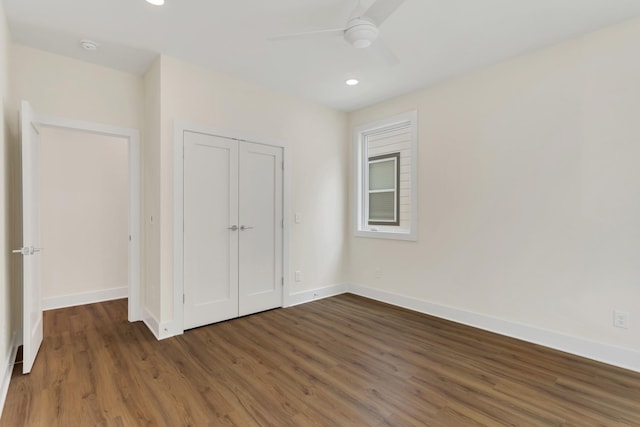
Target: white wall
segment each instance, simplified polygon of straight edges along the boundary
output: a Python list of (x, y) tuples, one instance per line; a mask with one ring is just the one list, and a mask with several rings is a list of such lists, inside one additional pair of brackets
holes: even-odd
[[(615, 347), (640, 350), (640, 154), (640, 20), (635, 20), (467, 75), (432, 88), (409, 94), (351, 114), (350, 125), (355, 126), (414, 109), (419, 111), (419, 242), (391, 241), (353, 237), (353, 228), (349, 233), (349, 281), (389, 295), (394, 294), (492, 318)], [(612, 328), (614, 307), (631, 313), (631, 326), (628, 330)], [(381, 277), (376, 278), (371, 265), (381, 268)]]
[[(160, 155), (161, 183), (159, 222), (161, 233), (160, 251), (161, 255), (161, 321), (172, 319), (173, 313), (173, 223), (173, 120), (178, 119), (252, 136), (257, 140), (279, 140), (292, 156), (292, 182), (291, 206), (293, 211), (302, 213), (302, 224), (288, 224), (291, 228), (291, 271), (286, 272), (292, 284), (290, 292), (295, 293), (342, 283), (343, 279), (347, 209), (347, 123), (346, 114), (277, 93), (234, 78), (205, 70), (170, 57), (161, 56), (161, 151)], [(302, 271), (303, 282), (295, 283), (292, 276), (295, 270)]]
[(42, 294), (45, 308), (73, 303), (75, 295), (90, 293), (98, 299), (108, 291), (119, 289), (126, 296), (128, 283), (128, 139), (57, 128), (41, 127), (41, 208), (43, 260)]
[(140, 130), (142, 123), (142, 77), (24, 46), (14, 43), (11, 49), (11, 71), (10, 76), (13, 102), (16, 107), (21, 100), (29, 101), (37, 113)]

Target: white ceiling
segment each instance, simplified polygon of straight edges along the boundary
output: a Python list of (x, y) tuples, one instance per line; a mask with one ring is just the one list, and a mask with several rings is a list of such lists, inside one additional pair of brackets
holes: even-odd
[[(343, 27), (357, 4), (356, 0), (167, 0), (164, 7), (152, 6), (141, 0), (3, 0), (13, 39), (19, 43), (142, 75), (157, 54), (162, 53), (341, 110), (350, 111), (546, 46), (614, 24), (640, 15), (640, 0), (407, 0), (380, 28), (382, 38), (400, 59), (400, 64), (392, 67), (365, 49), (355, 49), (339, 37), (280, 41), (266, 41), (267, 36), (291, 32)], [(96, 52), (86, 52), (79, 47), (79, 40), (86, 38), (98, 42), (101, 48)], [(359, 86), (347, 87), (343, 80), (352, 75), (362, 80)], [(374, 1), (362, 0), (362, 6), (367, 7)]]

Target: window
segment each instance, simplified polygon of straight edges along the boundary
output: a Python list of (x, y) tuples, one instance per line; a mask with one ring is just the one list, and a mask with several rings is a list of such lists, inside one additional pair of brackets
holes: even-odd
[(393, 153), (368, 158), (368, 196), (366, 201), (368, 202), (368, 225), (391, 225), (396, 226), (400, 225), (399, 214), (399, 165), (400, 153)]
[(363, 125), (355, 129), (356, 187), (356, 202), (354, 208), (356, 219), (355, 236), (407, 240), (417, 240), (417, 112), (412, 112), (378, 122)]

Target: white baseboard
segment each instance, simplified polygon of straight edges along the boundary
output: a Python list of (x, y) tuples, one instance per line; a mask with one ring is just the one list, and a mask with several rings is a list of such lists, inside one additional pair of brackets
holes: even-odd
[(357, 284), (350, 284), (346, 287), (350, 293), (387, 303), (492, 332), (533, 343), (572, 354), (630, 370), (640, 372), (640, 352), (633, 350), (587, 340), (580, 338), (488, 316), (438, 304)]
[(14, 331), (10, 344), (8, 356), (2, 361), (2, 368), (0, 372), (0, 418), (3, 411), (7, 396), (16, 357), (19, 345), (18, 342), (18, 334)]
[(43, 310), (50, 310), (75, 306), (95, 303), (112, 300), (126, 298), (128, 297), (128, 286), (115, 288), (72, 294), (53, 297), (43, 298), (42, 302)]
[(342, 294), (347, 292), (347, 285), (342, 284), (340, 285), (333, 285), (321, 288), (290, 294), (285, 301), (285, 307), (290, 307), (320, 299)]
[(146, 308), (144, 308), (143, 321), (155, 337), (159, 340), (160, 334), (160, 327), (159, 322), (155, 316)]
[(155, 336), (157, 340), (162, 340), (174, 336), (179, 335), (183, 333), (183, 331), (178, 331), (175, 326), (175, 322), (171, 321), (159, 322), (157, 318), (145, 307), (144, 312), (143, 321), (151, 332)]
[[(334, 285), (296, 293), (285, 297), (284, 307), (289, 307), (309, 302), (315, 300), (329, 297), (345, 293), (347, 290), (347, 285)], [(185, 332), (181, 328), (181, 323), (174, 320), (160, 322), (149, 310), (145, 308), (143, 321), (156, 338), (160, 340), (183, 334)]]
[(172, 320), (170, 321), (161, 322), (159, 328), (159, 340), (167, 339), (174, 336), (183, 334), (184, 332), (181, 328), (179, 331), (176, 325), (178, 323)]

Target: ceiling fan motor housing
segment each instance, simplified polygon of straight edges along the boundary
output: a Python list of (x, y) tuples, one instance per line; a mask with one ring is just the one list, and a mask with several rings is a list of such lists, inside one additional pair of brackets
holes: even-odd
[(377, 38), (379, 34), (379, 30), (375, 24), (367, 20), (359, 18), (357, 18), (350, 21), (346, 30), (345, 29), (344, 38), (348, 43), (357, 48), (365, 48), (370, 46)]

